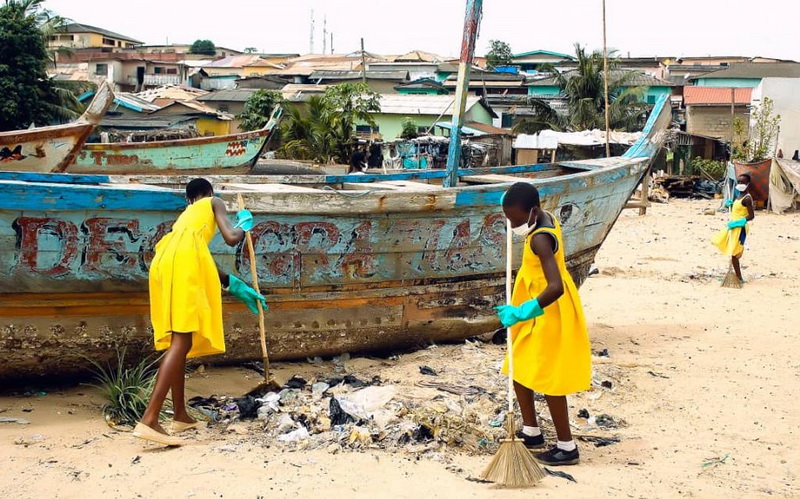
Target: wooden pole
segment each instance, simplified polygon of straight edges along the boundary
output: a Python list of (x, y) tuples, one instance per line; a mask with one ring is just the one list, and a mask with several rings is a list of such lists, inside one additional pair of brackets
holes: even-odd
[(609, 91), (608, 87), (609, 71), (607, 45), (606, 20), (606, 1), (602, 0), (603, 39), (604, 76), (605, 127), (606, 145), (606, 157), (611, 157), (610, 144), (610, 121), (609, 98)]
[(478, 30), (480, 22), (483, 0), (467, 0), (458, 76), (453, 114), (447, 163), (447, 175), (444, 180), (444, 187), (455, 187), (458, 182), (458, 169), (461, 153), (461, 134), (466, 106), (471, 68), (473, 61)]

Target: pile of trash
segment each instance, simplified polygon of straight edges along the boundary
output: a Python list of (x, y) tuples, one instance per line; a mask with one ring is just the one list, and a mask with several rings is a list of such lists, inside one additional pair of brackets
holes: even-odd
[[(402, 381), (387, 382), (381, 376), (347, 373), (342, 362), (333, 362), (337, 369), (305, 379), (297, 374), (288, 380), (279, 391), (236, 397), (195, 397), (188, 403), (205, 418), (224, 431), (238, 430), (244, 421), (251, 425), (246, 432), (269, 445), (283, 445), (289, 450), (324, 449), (331, 453), (372, 449), (445, 459), (444, 451), (451, 450), (472, 455), (486, 455), (495, 453), (501, 440), (506, 437), (504, 421), (507, 408), (506, 379), (499, 374), (500, 348), (468, 343), (460, 347), (461, 355), (470, 357), (462, 364), (470, 369), (453, 368), (454, 363), (447, 363), (437, 370), (417, 363), (412, 366), (419, 376), (400, 373)], [(398, 374), (390, 368), (381, 370), (381, 374)], [(543, 413), (542, 421), (550, 421)], [(448, 362), (442, 354), (442, 363)]]

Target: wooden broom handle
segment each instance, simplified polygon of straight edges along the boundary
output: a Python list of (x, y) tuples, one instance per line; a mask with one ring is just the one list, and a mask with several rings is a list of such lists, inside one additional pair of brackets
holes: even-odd
[[(266, 342), (266, 332), (264, 312), (262, 306), (261, 301), (257, 299), (257, 305), (259, 316), (259, 321), (260, 339), (262, 354), (264, 365), (264, 372), (265, 380), (269, 381), (269, 360)], [(261, 294), (258, 282), (255, 251), (251, 235), (249, 231), (245, 231), (245, 236), (249, 255), (252, 283), (255, 291)], [(237, 194), (237, 199), (239, 210), (245, 210), (244, 200), (241, 194)]]
[[(510, 220), (507, 220), (506, 227), (506, 299), (507, 305), (511, 305), (512, 299), (512, 263), (513, 241), (513, 233)], [(510, 328), (506, 328), (507, 342), (508, 368), (508, 408), (509, 418), (513, 411), (513, 395), (514, 391), (513, 380), (513, 343)]]

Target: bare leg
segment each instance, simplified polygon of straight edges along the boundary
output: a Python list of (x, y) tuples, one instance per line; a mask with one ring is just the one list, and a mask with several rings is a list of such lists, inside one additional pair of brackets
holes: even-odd
[(546, 395), (546, 399), (553, 421), (556, 431), (558, 440), (562, 442), (567, 442), (572, 440), (572, 436), (569, 421), (567, 401), (566, 396), (552, 396)]
[(174, 383), (178, 375), (182, 380), (184, 376), (186, 356), (191, 348), (191, 334), (173, 333), (171, 344), (162, 360), (157, 376), (155, 386), (146, 410), (142, 418), (142, 423), (162, 433), (168, 433), (158, 424), (158, 417), (167, 394)]
[(534, 392), (514, 381), (514, 387), (517, 399), (519, 403), (521, 410), (523, 422), (524, 426), (538, 426), (537, 421), (534, 403)]
[[(183, 357), (180, 370), (180, 375), (176, 375), (171, 386), (171, 396), (173, 404), (174, 420), (185, 423), (195, 423), (196, 421), (190, 417), (186, 411), (185, 398), (185, 370), (186, 358)], [(177, 335), (189, 337), (189, 347), (191, 350), (192, 338), (192, 333), (173, 333), (173, 336)]]
[(737, 256), (732, 256), (731, 260), (734, 271), (736, 275), (740, 282), (744, 280), (743, 279), (741, 272), (740, 265), (740, 259), (741, 255)]

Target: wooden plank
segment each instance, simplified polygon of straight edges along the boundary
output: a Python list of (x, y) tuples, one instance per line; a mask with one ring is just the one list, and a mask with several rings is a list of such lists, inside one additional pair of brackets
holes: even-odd
[(221, 190), (236, 190), (256, 192), (277, 193), (279, 192), (284, 193), (319, 193), (320, 190), (314, 188), (283, 184), (252, 184), (230, 183), (221, 185)]
[(381, 184), (391, 187), (395, 187), (401, 190), (407, 190), (411, 191), (416, 190), (431, 190), (435, 191), (443, 189), (441, 186), (433, 185), (425, 183), (403, 180), (395, 181), (381, 182)]
[(461, 177), (463, 182), (477, 184), (491, 184), (511, 182), (519, 182), (522, 178), (508, 175), (494, 174), (487, 174), (485, 175), (473, 175)]
[(31, 182), (50, 183), (81, 184), (100, 184), (109, 182), (109, 177), (105, 175), (79, 175), (52, 173), (18, 172), (8, 172), (0, 171), (0, 180), (10, 180)]

